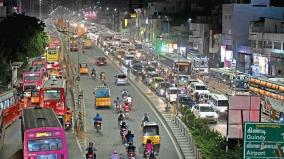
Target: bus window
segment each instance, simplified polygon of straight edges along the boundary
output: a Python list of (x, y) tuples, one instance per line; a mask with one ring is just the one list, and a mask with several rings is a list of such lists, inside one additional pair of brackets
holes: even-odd
[(52, 100), (59, 100), (60, 99), (61, 91), (59, 90), (46, 90), (44, 93), (44, 99), (45, 101)]
[(29, 140), (28, 143), (28, 151), (33, 152), (46, 151), (57, 150), (61, 150), (62, 148), (62, 140), (60, 139), (41, 139), (39, 140)]

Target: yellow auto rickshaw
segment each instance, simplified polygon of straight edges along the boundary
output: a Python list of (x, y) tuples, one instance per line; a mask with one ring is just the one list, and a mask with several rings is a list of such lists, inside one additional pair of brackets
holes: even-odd
[(159, 148), (160, 144), (160, 141), (159, 128), (158, 124), (154, 122), (146, 122), (141, 126), (143, 126), (142, 131), (142, 144), (146, 146), (147, 140), (151, 140), (152, 143), (154, 147)]
[(85, 63), (81, 63), (80, 66), (80, 74), (88, 74), (88, 65)]

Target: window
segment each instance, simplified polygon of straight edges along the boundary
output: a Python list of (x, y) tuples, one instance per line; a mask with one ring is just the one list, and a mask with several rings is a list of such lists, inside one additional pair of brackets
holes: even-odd
[(227, 15), (225, 15), (224, 18), (227, 19)]
[(164, 11), (166, 11), (166, 7), (164, 7)]
[(62, 140), (60, 139), (41, 139), (39, 140), (29, 140), (28, 143), (28, 150), (31, 152), (48, 151), (57, 150), (61, 150), (62, 148)]
[(226, 50), (232, 50), (232, 45), (226, 45)]
[(251, 46), (252, 48), (256, 48), (256, 41), (255, 40), (251, 40)]
[(272, 42), (270, 41), (265, 41), (264, 44), (264, 48), (268, 48), (272, 49)]
[(263, 41), (258, 41), (258, 45), (257, 48), (263, 48)]
[(231, 15), (228, 15), (228, 19), (231, 19)]
[(274, 42), (274, 49), (282, 50), (281, 49), (281, 42)]
[(48, 89), (50, 90), (46, 90), (44, 93), (44, 101), (53, 100), (59, 100), (60, 99), (61, 91), (60, 90), (52, 89)]

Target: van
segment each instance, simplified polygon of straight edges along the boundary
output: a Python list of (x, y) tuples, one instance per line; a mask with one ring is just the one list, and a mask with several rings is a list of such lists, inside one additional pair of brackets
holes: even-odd
[(169, 87), (166, 91), (166, 98), (170, 103), (175, 102), (176, 102), (178, 94), (182, 93), (180, 91), (177, 87)]
[(206, 94), (210, 93), (208, 89), (207, 90), (207, 86), (203, 83), (198, 82), (194, 82), (190, 84), (191, 88), (192, 89), (194, 94), (197, 93), (202, 94)]
[(222, 113), (228, 112), (227, 111), (227, 109), (229, 105), (229, 102), (228, 97), (222, 94), (213, 93), (209, 93), (211, 94), (208, 94), (208, 101), (211, 106), (212, 104), (212, 106), (215, 110), (216, 111)]

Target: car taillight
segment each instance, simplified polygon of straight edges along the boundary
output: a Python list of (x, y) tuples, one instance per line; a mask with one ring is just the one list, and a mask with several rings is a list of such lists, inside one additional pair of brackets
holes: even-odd
[(61, 158), (59, 159), (64, 159), (64, 154), (61, 154)]
[(36, 157), (28, 157), (28, 159), (36, 159)]

